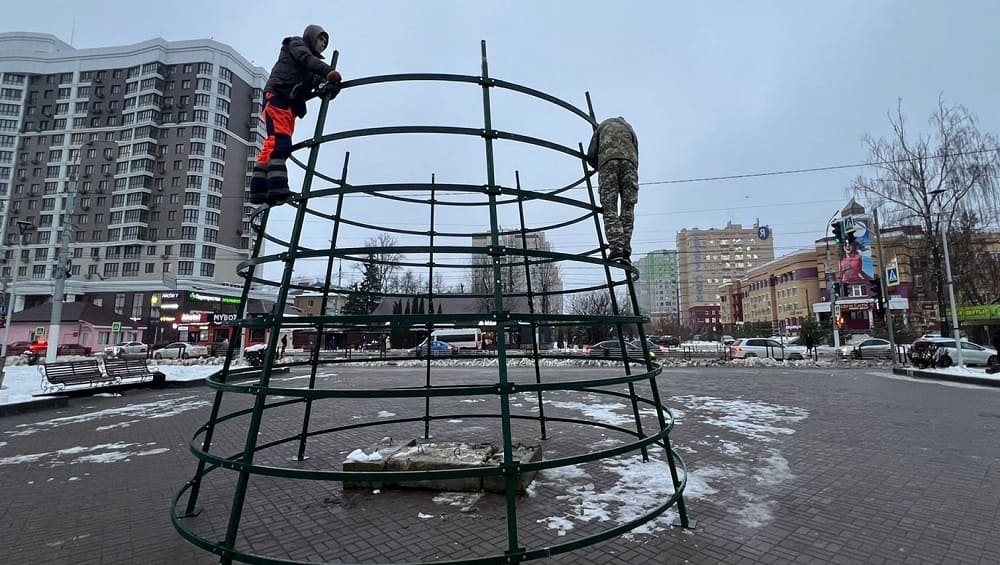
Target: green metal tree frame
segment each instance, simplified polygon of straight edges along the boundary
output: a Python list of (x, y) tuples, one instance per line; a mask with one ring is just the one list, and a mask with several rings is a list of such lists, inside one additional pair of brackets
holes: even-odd
[[(250, 258), (238, 267), (245, 280), (242, 293), (243, 317), (237, 322), (222, 369), (207, 381), (216, 392), (208, 421), (197, 430), (189, 446), (198, 461), (194, 476), (173, 498), (170, 517), (178, 533), (195, 545), (220, 556), (222, 563), (240, 562), (270, 564), (304, 563), (290, 559), (257, 554), (237, 543), (250, 477), (264, 476), (321, 481), (415, 481), (477, 477), (502, 477), (505, 483), (507, 550), (502, 554), (435, 563), (489, 564), (518, 563), (579, 549), (627, 533), (676, 505), (681, 527), (695, 527), (686, 512), (683, 496), (687, 476), (682, 459), (670, 446), (669, 435), (675, 420), (661, 401), (657, 380), (662, 368), (650, 359), (634, 287), (635, 273), (608, 262), (594, 191), (582, 144), (574, 149), (539, 138), (493, 129), (490, 90), (500, 88), (538, 98), (562, 108), (597, 126), (589, 95), (587, 113), (549, 94), (489, 76), (485, 42), (482, 43), (482, 75), (428, 74), (399, 74), (368, 77), (344, 82), (343, 89), (394, 82), (425, 81), (470, 83), (481, 85), (484, 122), (481, 128), (426, 126), (383, 127), (324, 133), (329, 101), (321, 102), (314, 135), (292, 148), (309, 152), (307, 160), (289, 159), (305, 170), (301, 193), (289, 203), (295, 208), (294, 226), (285, 240), (267, 231), (268, 207), (255, 212), (252, 224), (256, 234)], [(509, 352), (504, 331), (496, 331), (497, 382), (463, 386), (434, 386), (432, 380), (433, 359), (427, 355), (424, 386), (411, 388), (315, 388), (319, 367), (357, 361), (349, 359), (320, 359), (319, 336), (308, 361), (281, 365), (309, 367), (308, 388), (273, 387), (271, 377), (282, 369), (276, 366), (280, 329), (311, 328), (321, 337), (326, 328), (357, 329), (392, 323), (424, 326), (429, 332), (437, 323), (474, 324), (486, 320), (498, 328), (529, 327), (533, 338), (530, 352)], [(675, 491), (641, 517), (592, 535), (545, 547), (523, 548), (518, 538), (516, 481), (518, 474), (575, 465), (639, 451), (647, 462), (651, 445), (662, 449)], [(297, 443), (297, 461), (305, 460), (308, 439), (321, 435), (397, 423), (422, 423), (424, 438), (430, 437), (431, 422), (457, 417), (499, 419), (503, 440), (501, 465), (488, 468), (373, 473), (307, 469), (256, 464), (254, 454), (281, 445)], [(341, 290), (330, 287), (335, 259), (362, 260), (381, 249), (365, 247), (337, 247), (341, 224), (385, 232), (428, 237), (428, 246), (398, 246), (392, 250), (404, 258), (409, 254), (426, 254), (429, 262), (396, 261), (395, 265), (428, 268), (427, 313), (400, 315), (335, 315), (286, 317), (284, 308), (291, 289), (322, 291), (321, 312), (327, 312), (328, 298)], [(347, 182), (349, 154), (345, 155), (340, 179), (316, 171), (320, 149), (326, 143), (352, 138), (411, 133), (478, 136), (485, 141), (486, 181), (484, 185), (423, 183), (353, 185)], [(579, 325), (614, 325), (622, 354), (623, 375), (544, 383), (535, 332), (541, 326), (562, 327)], [(525, 270), (526, 291), (506, 292), (496, 283), (491, 294), (467, 295), (493, 301), (490, 314), (435, 314), (434, 309), (433, 269), (469, 269), (477, 266), (438, 260), (440, 256), (487, 256), (494, 282), (501, 279), (501, 257), (518, 257)], [(499, 185), (494, 174), (494, 141), (508, 140), (553, 150), (579, 160), (583, 176), (564, 187), (543, 191), (522, 189), (519, 174), (514, 188)], [(548, 422), (594, 426), (635, 438), (626, 444), (566, 457), (524, 463), (514, 459), (511, 421), (521, 419), (538, 421), (541, 439), (546, 439)], [(311, 412), (317, 401), (365, 399), (425, 398), (423, 417), (390, 419), (310, 430)], [(555, 391), (582, 391), (628, 400), (632, 409), (635, 429), (589, 420), (546, 416), (542, 394)], [(421, 231), (365, 224), (341, 217), (345, 195), (362, 194), (430, 207), (430, 231)], [(199, 515), (198, 500), (204, 478), (219, 468), (237, 473), (224, 540), (209, 539), (188, 527), (186, 520)], [(436, 206), (489, 206), (490, 238), (488, 247), (435, 246), (435, 236), (470, 236), (435, 230)], [(606, 283), (584, 288), (538, 291), (532, 288), (530, 270), (550, 261), (603, 265)], [(533, 297), (596, 291), (610, 291), (613, 316), (589, 316), (535, 312)], [(527, 248), (526, 235), (593, 220), (598, 246), (579, 254)], [(265, 411), (298, 404), (304, 409), (300, 433), (263, 443), (257, 441)], [(499, 414), (432, 414), (432, 398), (494, 396), (499, 402)], [(524, 205), (533, 201), (547, 201), (580, 210), (578, 217), (556, 224), (529, 228), (525, 223)], [(244, 330), (269, 329), (264, 361), (261, 367), (234, 367)], [(249, 416), (244, 448), (238, 453), (223, 454), (212, 451), (215, 430), (221, 425)], [(326, 280), (322, 288), (292, 283), (296, 260), (327, 258)], [(277, 296), (273, 313), (259, 318), (246, 318), (247, 301), (252, 285), (276, 286)], [(307, 217), (333, 224), (330, 248), (314, 249), (299, 244)], [(508, 360), (526, 357), (533, 360), (535, 383), (515, 383), (508, 379)], [(537, 394), (538, 416), (511, 413), (511, 396), (523, 393)], [(622, 328), (633, 324), (642, 340), (643, 360), (628, 358)], [(517, 205), (520, 229), (506, 232), (498, 224), (498, 206)], [(225, 395), (250, 395), (252, 407), (223, 414), (223, 400)], [(486, 195), (486, 202), (446, 201), (437, 196), (442, 191)], [(280, 281), (269, 280), (258, 274), (258, 269), (270, 263), (284, 263)], [(650, 432), (643, 429), (639, 406), (655, 409), (657, 429)], [(310, 202), (325, 198), (336, 199), (336, 211), (332, 214), (309, 207)], [(505, 301), (525, 296), (530, 311), (517, 313), (504, 308)], [(615, 289), (625, 286), (633, 315), (624, 314)], [(568, 190), (585, 185), (588, 199), (583, 201), (566, 196)], [(504, 247), (503, 236), (521, 236), (521, 247)], [(280, 253), (261, 255), (264, 240), (281, 249)], [(636, 392), (636, 383), (649, 383), (650, 399)], [(313, 190), (317, 178), (332, 184), (331, 188)], [(414, 190), (429, 192), (429, 200), (412, 196)], [(380, 299), (413, 297), (384, 292)], [(546, 353), (546, 359), (571, 356)], [(625, 385), (627, 392), (605, 389)]]

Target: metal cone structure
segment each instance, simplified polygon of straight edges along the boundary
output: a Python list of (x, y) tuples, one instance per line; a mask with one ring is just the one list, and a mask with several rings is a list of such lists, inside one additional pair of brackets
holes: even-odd
[[(305, 170), (301, 192), (290, 201), (295, 224), (271, 229), (266, 208), (255, 213), (252, 257), (241, 264), (244, 310), (252, 287), (271, 286), (277, 295), (270, 315), (237, 319), (225, 364), (207, 383), (216, 393), (209, 417), (189, 442), (197, 462), (192, 479), (179, 490), (170, 508), (173, 525), (184, 538), (228, 563), (520, 563), (572, 551), (622, 535), (648, 523), (673, 518), (683, 527), (692, 527), (682, 499), (687, 475), (668, 438), (675, 421), (659, 395), (660, 368), (647, 348), (634, 288), (635, 272), (608, 261), (592, 178), (581, 143), (573, 147), (493, 127), (491, 94), (526, 96), (593, 128), (597, 124), (588, 94), (586, 112), (535, 89), (489, 77), (484, 41), (481, 75), (421, 74), (373, 76), (344, 82), (344, 93), (394, 83), (456, 83), (482, 91), (483, 122), (472, 127), (414, 125), (325, 132), (330, 101), (322, 101), (313, 137), (296, 145), (291, 160)], [(484, 143), (485, 179), (478, 183), (353, 184), (347, 181), (349, 155), (345, 153), (340, 179), (317, 171), (321, 153), (346, 140), (419, 133), (422, 140), (451, 136)], [(645, 471), (646, 480), (664, 488), (639, 511), (582, 520), (570, 531), (544, 527), (548, 516), (558, 515), (566, 501), (545, 477), (584, 476), (592, 493), (614, 488), (620, 499), (641, 486), (607, 471), (627, 463)], [(436, 328), (475, 328), (492, 336), (487, 348), (436, 356), (433, 350), (394, 348), (373, 356), (323, 351), (325, 334), (430, 337)], [(380, 458), (366, 447), (406, 443), (418, 451), (431, 444), (489, 445), (494, 456), (478, 467), (433, 468), (345, 470), (345, 460), (360, 452), (376, 464)], [(523, 188), (518, 174), (512, 187), (497, 182), (494, 150), (499, 143), (525, 144), (578, 163), (580, 176), (559, 188)], [(588, 362), (573, 370), (553, 369), (581, 355), (541, 349), (539, 336), (571, 329), (612, 328), (621, 357)], [(420, 289), (344, 288), (332, 284), (336, 262), (374, 267), (420, 269), (427, 282)], [(431, 512), (441, 493), (416, 488), (392, 490), (377, 485), (426, 486), (436, 481), (494, 486), (493, 491), (448, 495), (466, 506), (447, 521)], [(529, 245), (532, 235), (583, 226), (594, 238), (576, 254)], [(603, 271), (604, 283), (569, 289), (540, 282), (536, 272), (554, 267)], [(404, 226), (365, 223), (350, 216), (360, 206), (399, 206), (411, 220)], [(611, 314), (571, 314), (551, 305), (583, 295), (606, 296)], [(294, 289), (318, 293), (321, 315), (293, 316), (284, 305)], [(279, 359), (280, 337), (292, 331), (314, 336), (305, 358)], [(245, 366), (237, 360), (246, 334), (267, 336), (261, 365)], [(296, 262), (326, 261), (325, 284), (293, 284)], [(391, 248), (343, 245), (347, 230), (360, 239), (387, 233), (408, 243)], [(479, 281), (459, 296), (436, 289), (436, 278), (467, 276)], [(525, 221), (540, 206), (566, 211), (568, 219), (540, 224)], [(616, 406), (627, 412), (609, 419), (565, 399), (575, 398), (599, 407)], [(455, 230), (438, 219), (456, 210), (479, 226)], [(330, 246), (308, 247), (302, 236), (329, 234)], [(623, 342), (626, 332), (639, 335), (642, 345), (640, 354)], [(266, 264), (281, 267), (280, 281), (262, 276)], [(523, 445), (537, 445), (539, 456), (522, 461)], [(394, 303), (390, 312), (357, 306), (361, 304)], [(503, 229), (500, 218), (516, 218), (516, 228)], [(333, 304), (345, 307), (330, 315)]]

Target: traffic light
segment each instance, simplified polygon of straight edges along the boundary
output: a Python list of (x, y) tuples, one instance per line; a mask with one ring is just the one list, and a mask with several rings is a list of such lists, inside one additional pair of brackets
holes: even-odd
[(880, 277), (875, 277), (870, 282), (870, 294), (873, 298), (873, 302), (876, 312), (883, 313), (885, 305), (882, 300), (882, 282)]
[(836, 326), (839, 328), (843, 326), (843, 316), (838, 314), (835, 319)]
[(838, 300), (840, 296), (841, 285), (840, 282), (833, 282), (832, 289), (832, 295), (834, 300)]
[(840, 244), (844, 239), (844, 232), (842, 223), (840, 221), (836, 221), (831, 224), (831, 230), (834, 242)]
[(6, 315), (2, 314), (0, 314), (0, 329), (5, 328), (7, 319)]

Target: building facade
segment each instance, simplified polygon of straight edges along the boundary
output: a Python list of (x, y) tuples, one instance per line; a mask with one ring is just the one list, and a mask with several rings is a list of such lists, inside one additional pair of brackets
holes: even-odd
[(680, 301), (686, 314), (685, 323), (695, 328), (719, 324), (721, 319), (720, 285), (743, 278), (749, 270), (774, 258), (773, 240), (768, 229), (763, 240), (758, 227), (745, 228), (738, 224), (729, 223), (725, 228), (693, 229), (682, 229), (677, 235), (681, 297)]
[[(563, 284), (560, 266), (555, 262), (543, 262), (531, 264), (530, 279), (525, 277), (524, 256), (513, 254), (501, 257), (501, 283), (505, 293), (527, 293), (527, 282), (530, 280), (535, 312), (561, 314), (563, 310)], [(475, 256), (472, 261), (475, 266), (470, 270), (471, 282), (470, 288), (474, 294), (492, 294), (492, 270), (487, 256)], [(519, 234), (509, 234), (501, 237), (504, 247), (532, 251), (551, 251), (551, 246), (547, 240), (544, 231), (525, 234), (524, 238)], [(491, 235), (486, 233), (471, 236), (471, 246), (483, 248), (491, 245)], [(531, 256), (530, 261), (539, 261), (539, 257)]]
[[(151, 319), (149, 300), (154, 293), (174, 288), (231, 294), (240, 281), (235, 265), (246, 258), (250, 247), (248, 189), (250, 170), (265, 136), (259, 116), (265, 70), (254, 66), (229, 46), (210, 40), (168, 42), (158, 38), (137, 44), (93, 49), (76, 49), (49, 34), (0, 32), (0, 237), (4, 243), (0, 278), (18, 287), (13, 311), (52, 300), (53, 280), (60, 271), (67, 271), (66, 301), (98, 299), (117, 303), (120, 295), (127, 296), (120, 309)], [(143, 304), (134, 304), (134, 297), (142, 296)]]
[(679, 323), (681, 310), (679, 305), (680, 293), (680, 282), (678, 260), (678, 253), (674, 250), (656, 250), (648, 253), (634, 264), (641, 275), (635, 285), (640, 310), (643, 315), (661, 317), (671, 323)]

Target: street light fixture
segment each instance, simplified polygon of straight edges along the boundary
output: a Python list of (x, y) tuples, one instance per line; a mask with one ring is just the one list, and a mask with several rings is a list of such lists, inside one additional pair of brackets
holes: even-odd
[[(954, 293), (954, 287), (950, 262), (949, 249), (947, 237), (947, 226), (940, 227), (940, 216), (939, 219), (939, 228), (941, 232), (944, 255), (946, 274), (946, 282), (949, 296), (951, 316), (957, 357), (959, 366), (964, 366), (963, 352), (956, 305)], [(927, 192), (932, 195), (931, 206), (939, 195), (947, 191), (944, 188)]]
[[(13, 319), (15, 294), (17, 278), (15, 273), (12, 277), (8, 298), (5, 304), (7, 309), (6, 318), (2, 343), (0, 343), (0, 389), (2, 389), (4, 377), (4, 369), (6, 365), (7, 357), (7, 347), (9, 339), (9, 334)], [(16, 224), (19, 234), (19, 246), (23, 248), (25, 244), (25, 238), (28, 233), (36, 228), (31, 222), (24, 220), (17, 220)]]

